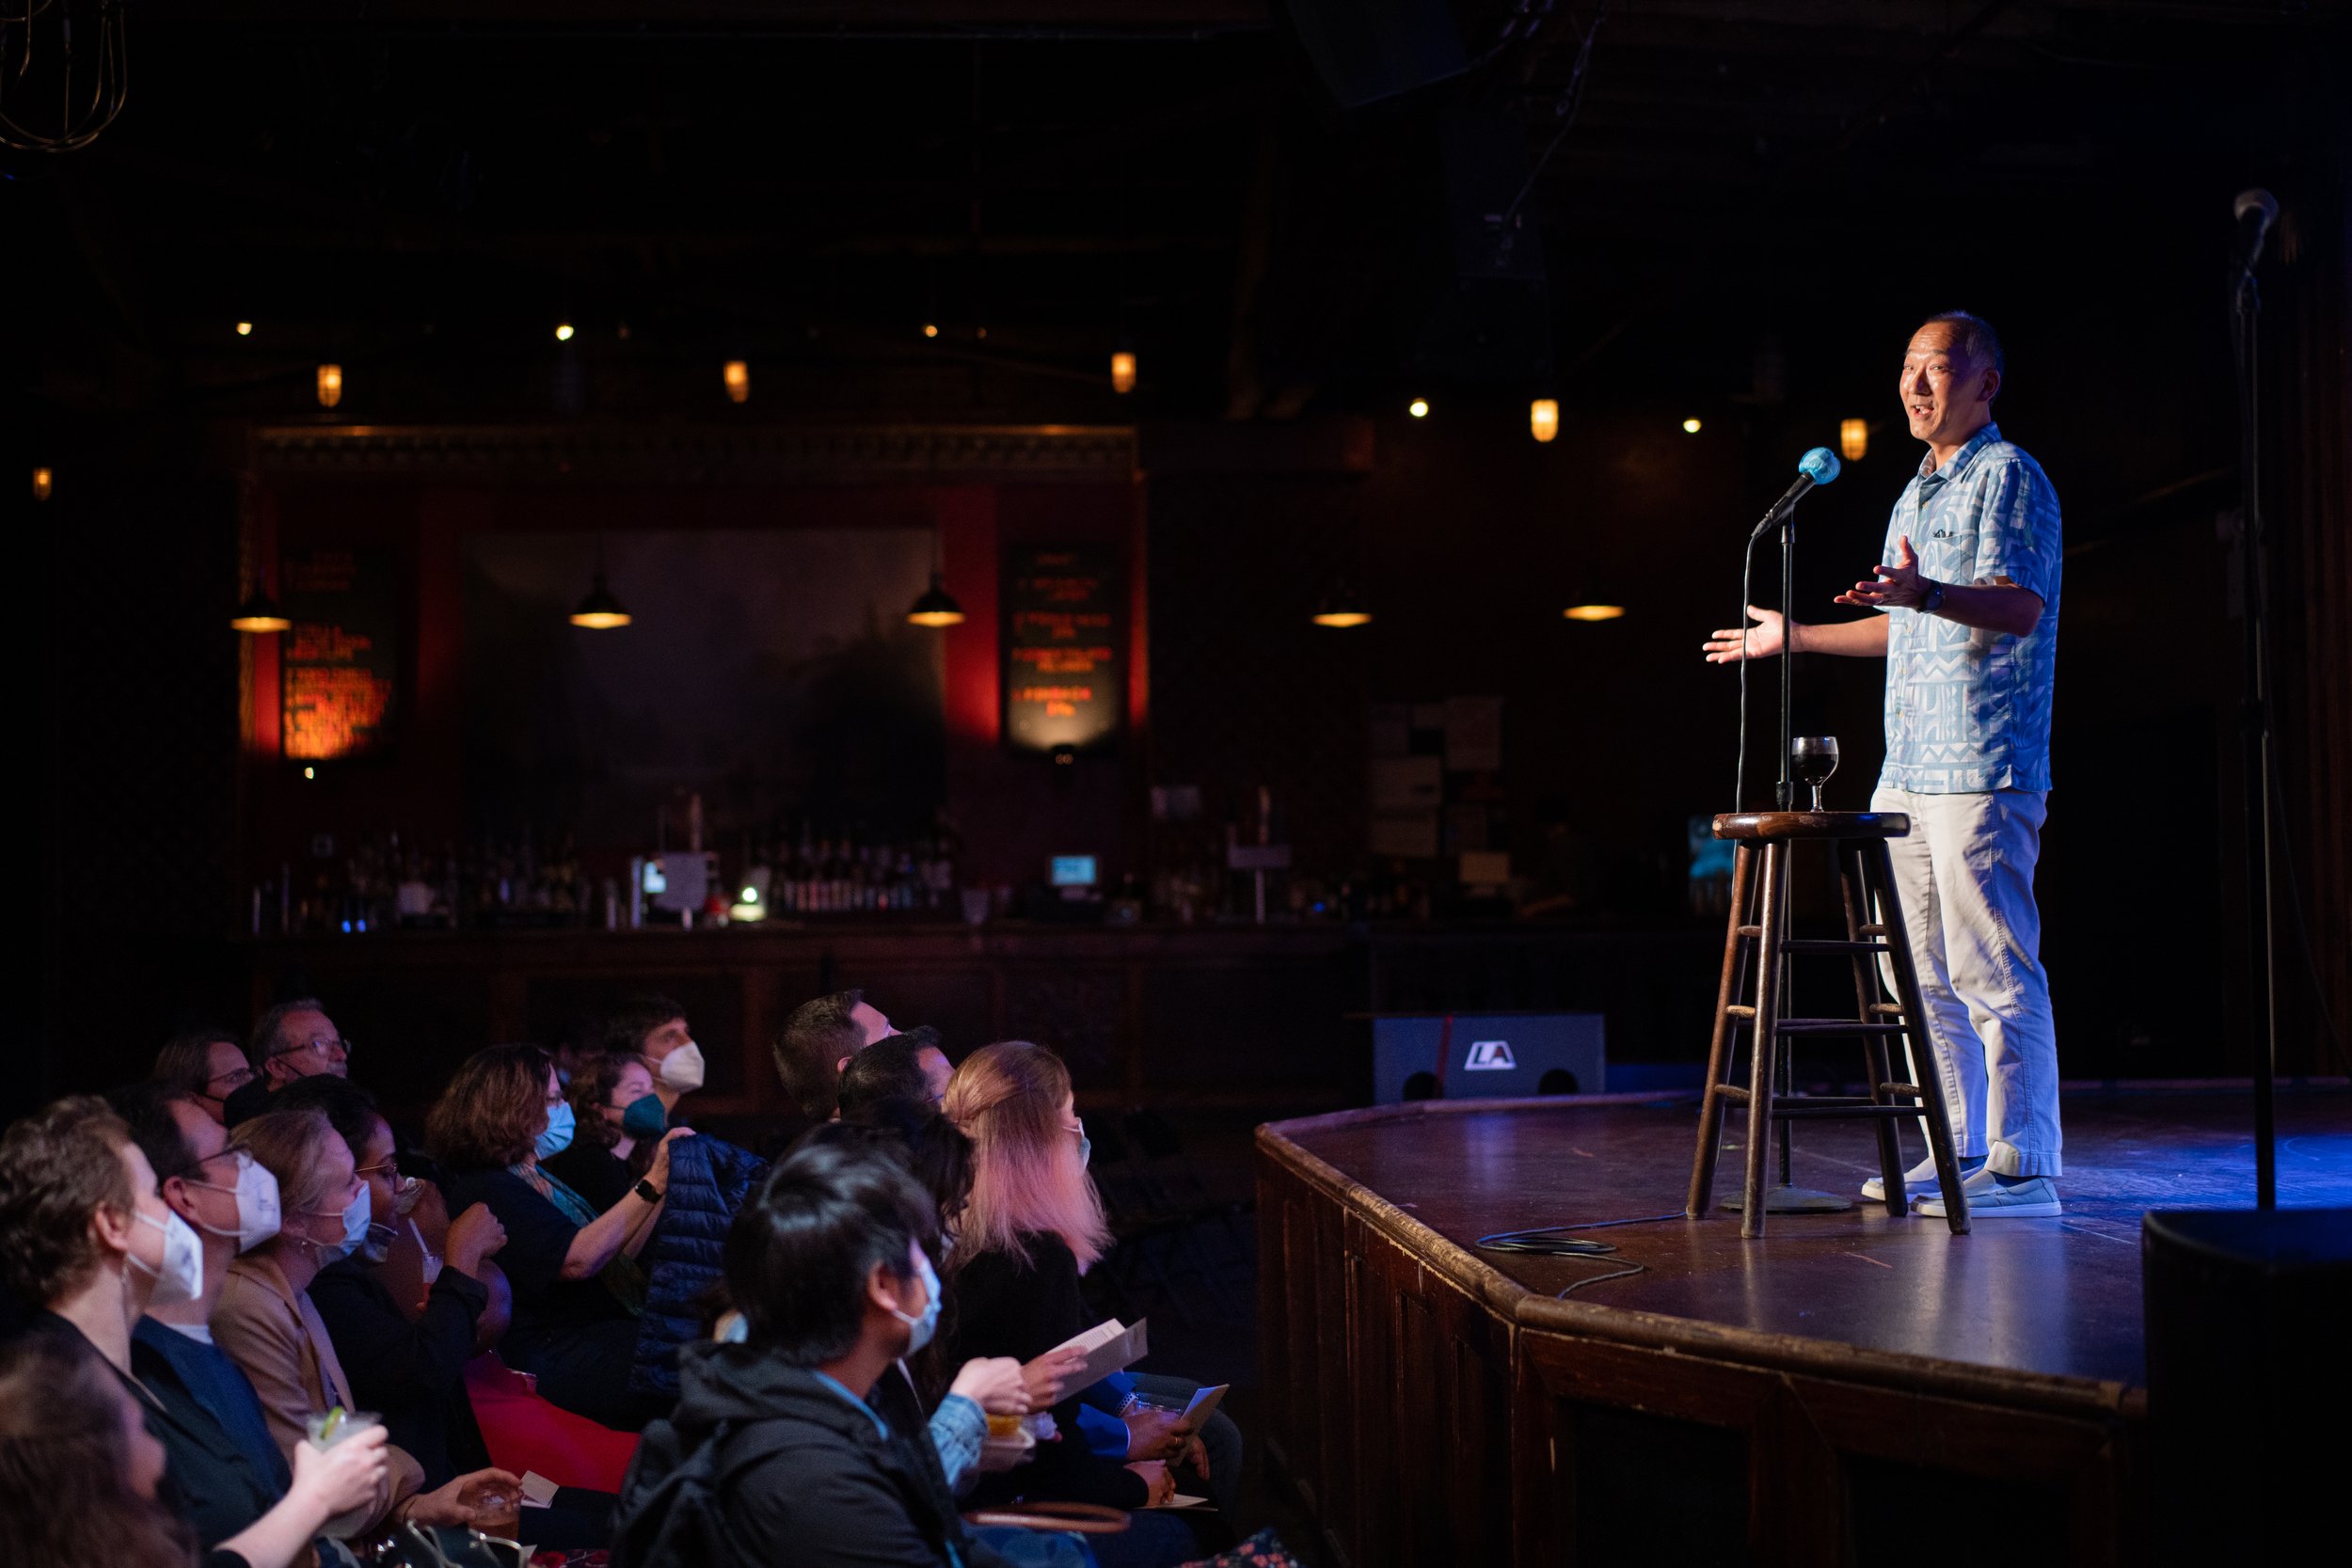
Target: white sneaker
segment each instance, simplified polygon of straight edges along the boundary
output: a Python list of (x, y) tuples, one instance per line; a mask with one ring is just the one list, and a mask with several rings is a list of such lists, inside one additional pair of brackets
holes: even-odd
[[(1979, 1217), (2057, 1217), (2063, 1212), (2053, 1180), (2045, 1176), (2003, 1183), (1987, 1168), (1967, 1179), (1962, 1186), (1971, 1219)], [(1947, 1209), (1939, 1191), (1917, 1200), (1916, 1212), (1927, 1217), (1946, 1217)]]
[[(1932, 1154), (1903, 1173), (1907, 1196), (1937, 1186), (1937, 1175)], [(1883, 1179), (1874, 1175), (1862, 1185), (1861, 1192), (1867, 1200), (1883, 1203), (1885, 1196)], [(1959, 1159), (1958, 1165), (1964, 1181), (1983, 1167), (1985, 1161), (1983, 1157)]]

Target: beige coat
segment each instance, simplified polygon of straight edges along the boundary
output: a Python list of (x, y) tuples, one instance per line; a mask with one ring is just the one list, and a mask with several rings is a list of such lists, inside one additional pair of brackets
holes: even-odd
[[(261, 1402), (273, 1437), (292, 1464), (294, 1447), (306, 1438), (306, 1418), (338, 1405), (357, 1409), (329, 1336), (306, 1292), (293, 1290), (273, 1258), (263, 1251), (241, 1255), (231, 1262), (209, 1321), (215, 1342), (246, 1374)], [(423, 1473), (418, 1462), (398, 1447), (388, 1447), (389, 1488), (378, 1506), (350, 1530), (330, 1528), (328, 1534), (345, 1535), (382, 1520), (394, 1506), (422, 1489)]]

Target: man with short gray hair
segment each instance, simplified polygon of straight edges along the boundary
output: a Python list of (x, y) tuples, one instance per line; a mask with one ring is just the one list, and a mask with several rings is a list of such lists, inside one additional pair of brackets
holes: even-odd
[(350, 1049), (318, 999), (306, 997), (280, 1003), (265, 1010), (256, 1022), (247, 1048), (251, 1067), (270, 1091), (301, 1078), (322, 1072), (347, 1077)]
[[(2062, 1212), (2054, 1181), (2062, 1172), (2055, 1029), (2032, 881), (2051, 780), (2049, 749), (2062, 554), (2058, 499), (2045, 474), (1992, 422), (2006, 363), (1997, 335), (1981, 318), (1952, 310), (1923, 323), (1908, 344), (1898, 387), (1909, 431), (1928, 448), (1893, 512), (1880, 565), (1836, 601), (1881, 612), (1857, 621), (1785, 625), (1782, 613), (1748, 606), (1751, 626), (1718, 630), (1705, 645), (1709, 662), (1729, 663), (1792, 651), (1886, 657), (1885, 758), (1872, 809), (1909, 816), (1913, 832), (1888, 843), (1970, 1212), (1980, 1217), (2047, 1217)], [(1920, 1213), (1943, 1215), (1939, 1193), (1918, 1199)], [(1932, 1181), (1932, 1162), (1922, 1162), (1906, 1180)], [(1876, 1177), (1863, 1193), (1883, 1198)]]

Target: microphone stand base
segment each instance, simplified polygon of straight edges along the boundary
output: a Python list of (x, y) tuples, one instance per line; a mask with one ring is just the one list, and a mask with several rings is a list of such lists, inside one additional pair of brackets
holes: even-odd
[[(1768, 1189), (1764, 1195), (1764, 1211), (1769, 1213), (1828, 1213), (1850, 1212), (1857, 1206), (1853, 1201), (1830, 1193), (1781, 1184)], [(1744, 1212), (1744, 1202), (1740, 1196), (1729, 1196), (1719, 1201), (1718, 1209), (1733, 1212)]]

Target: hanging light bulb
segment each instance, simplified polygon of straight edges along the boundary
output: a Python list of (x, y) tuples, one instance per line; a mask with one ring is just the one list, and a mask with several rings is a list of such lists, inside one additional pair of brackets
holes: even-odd
[(1538, 398), (1530, 404), (1530, 430), (1537, 443), (1549, 443), (1555, 438), (1559, 429), (1559, 410), (1557, 401), (1548, 398)]
[(1591, 602), (1573, 605), (1562, 611), (1565, 619), (1584, 623), (1599, 623), (1622, 618), (1627, 612), (1624, 606), (1611, 603)]
[(291, 629), (292, 622), (258, 583), (235, 610), (230, 623), (232, 628), (242, 633), (262, 635), (282, 633)]
[(1359, 594), (1350, 585), (1341, 584), (1327, 594), (1311, 618), (1312, 625), (1328, 628), (1343, 629), (1358, 627), (1370, 624), (1373, 618)]
[(338, 405), (342, 396), (343, 379), (342, 367), (336, 363), (322, 363), (316, 369), (316, 397), (321, 406), (331, 409)]
[(51, 497), (53, 490), (53, 470), (47, 467), (37, 467), (33, 469), (31, 485), (33, 497), (37, 501), (47, 501)]
[(1868, 424), (1865, 419), (1845, 419), (1840, 425), (1839, 443), (1842, 456), (1849, 461), (1860, 460), (1867, 454)]
[(906, 617), (909, 624), (930, 628), (943, 628), (962, 624), (966, 617), (960, 604), (945, 590), (943, 574), (935, 568), (930, 577), (930, 586), (910, 608)]
[(574, 328), (570, 323), (559, 323), (554, 329), (554, 336), (559, 342), (567, 342), (574, 337)]
[(591, 589), (569, 615), (570, 624), (588, 629), (614, 629), (631, 625), (633, 617), (609, 590), (603, 570), (599, 567), (593, 577)]
[(939, 334), (939, 329), (935, 324), (926, 323), (922, 327), (922, 335), (927, 339), (935, 339)]
[(750, 381), (747, 362), (741, 359), (730, 359), (723, 364), (723, 379), (728, 399), (734, 404), (740, 404), (747, 403), (750, 393)]
[(1702, 420), (1694, 416), (1682, 420), (1681, 427), (1686, 434), (1694, 435), (1699, 433), (1702, 428)]
[(249, 337), (253, 331), (253, 323), (249, 321), (240, 321), (235, 324), (235, 334), (241, 337)]
[(1136, 386), (1137, 375), (1136, 356), (1133, 353), (1124, 350), (1112, 353), (1110, 363), (1111, 383), (1116, 393), (1124, 394), (1131, 392)]
[(1430, 405), (1425, 399), (1415, 398), (1408, 404), (1407, 412), (1413, 419), (1424, 419), (1430, 411)]

